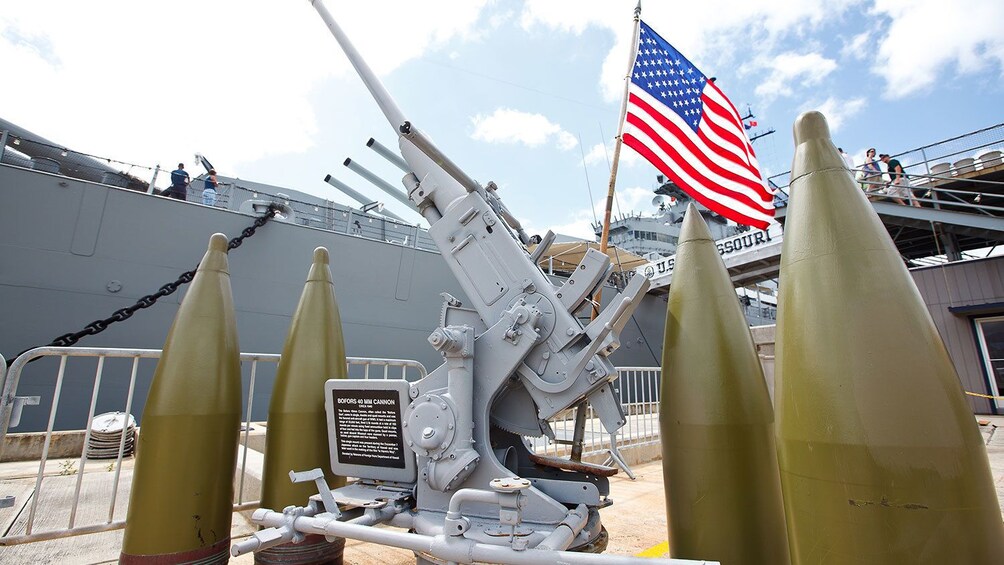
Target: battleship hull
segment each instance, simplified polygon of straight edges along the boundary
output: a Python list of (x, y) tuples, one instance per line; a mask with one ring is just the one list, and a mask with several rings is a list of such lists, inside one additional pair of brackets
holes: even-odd
[[(55, 337), (80, 330), (91, 321), (106, 318), (196, 266), (210, 236), (219, 231), (232, 238), (253, 223), (253, 214), (238, 212), (240, 205), (232, 201), (227, 208), (205, 206), (12, 165), (0, 164), (0, 303), (5, 311), (0, 329), (0, 352), (9, 360), (25, 349), (50, 343)], [(313, 249), (322, 245), (330, 250), (332, 275), (339, 300), (347, 356), (416, 359), (432, 370), (442, 360), (425, 340), (439, 322), (443, 291), (466, 300), (439, 253), (390, 238), (367, 237), (273, 219), (230, 253), (230, 270), (241, 351), (269, 353), (280, 352), (303, 285), (303, 274), (310, 264)], [(80, 346), (161, 349), (186, 288), (182, 288), (98, 334), (81, 339)], [(648, 296), (623, 334), (621, 348), (612, 359), (617, 366), (656, 366), (660, 357), (665, 303), (662, 297)], [(44, 398), (50, 397), (55, 377), (50, 374), (29, 375), (27, 369), (17, 395), (42, 395), (42, 409), (26, 409), (18, 432), (44, 429), (49, 415)], [(78, 400), (60, 403), (55, 429), (79, 428), (85, 420), (92, 378), (79, 378), (64, 384)], [(129, 382), (104, 383), (96, 411), (120, 409)], [(255, 391), (256, 418), (264, 418), (271, 389), (271, 375), (260, 376)], [(141, 403), (149, 384), (139, 382), (136, 401)], [(141, 417), (141, 406), (132, 412)]]

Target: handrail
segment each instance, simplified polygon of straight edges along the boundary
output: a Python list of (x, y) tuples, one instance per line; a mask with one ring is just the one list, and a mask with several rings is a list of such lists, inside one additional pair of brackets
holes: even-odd
[(909, 153), (915, 151), (919, 151), (934, 147), (941, 145), (944, 145), (950, 142), (969, 137), (998, 128), (1004, 128), (1004, 123), (1000, 123), (995, 125), (990, 126), (954, 137), (943, 140), (927, 145), (919, 147), (913, 149), (896, 155), (897, 156)]
[[(993, 187), (1000, 187), (1001, 193), (991, 190), (967, 190), (939, 187), (931, 184), (936, 181), (958, 181), (960, 177), (913, 173), (907, 173), (907, 179), (923, 179), (928, 182), (912, 184), (907, 189), (917, 192), (924, 191), (922, 196), (913, 196), (912, 200), (923, 203), (928, 203), (932, 207), (942, 209), (947, 206), (953, 211), (975, 213), (995, 217), (1004, 216), (1004, 205), (983, 204), (981, 200), (986, 196), (999, 197), (1004, 204), (1004, 182), (979, 179), (963, 179), (974, 184), (984, 184)], [(876, 181), (856, 178), (855, 182), (861, 185), (869, 185), (873, 187), (885, 187), (890, 184), (886, 181)], [(778, 207), (786, 207), (788, 194), (786, 187), (778, 187), (778, 193), (783, 194), (784, 198), (774, 195)], [(869, 197), (886, 198), (896, 198), (880, 190), (869, 190), (864, 191)], [(943, 196), (952, 200), (939, 200), (937, 196)], [(847, 169), (853, 173), (862, 169)]]
[[(965, 156), (980, 157), (977, 153), (995, 150), (1004, 151), (1004, 123), (1000, 123), (895, 154), (893, 157), (904, 163), (903, 169), (909, 177), (926, 178), (934, 176), (911, 172), (919, 167), (925, 167), (929, 173), (932, 164), (954, 161), (956, 157)], [(789, 195), (787, 189), (790, 177), (790, 170), (770, 176), (767, 180), (770, 186), (776, 190), (775, 205), (779, 207), (786, 206)], [(952, 176), (940, 177), (940, 179), (953, 181), (962, 180), (979, 183), (982, 179), (976, 179)], [(996, 186), (1004, 183), (997, 181), (983, 181), (989, 185)], [(944, 153), (933, 154), (932, 148), (944, 148)], [(961, 140), (971, 140), (963, 145), (957, 143)], [(860, 166), (850, 169), (855, 172), (860, 170)], [(915, 161), (911, 156), (918, 157)], [(881, 174), (888, 174), (885, 170)]]
[[(96, 410), (96, 404), (106, 359), (119, 358), (133, 360), (124, 414), (131, 414), (136, 387), (139, 359), (159, 359), (162, 349), (132, 349), (97, 347), (59, 347), (45, 346), (32, 349), (20, 355), (8, 368), (6, 363), (0, 363), (0, 378), (3, 382), (2, 421), (0, 428), (0, 457), (6, 440), (12, 408), (23, 368), (32, 360), (42, 357), (58, 357), (60, 361), (38, 471), (23, 534), (6, 536), (0, 534), (0, 546), (33, 542), (124, 528), (124, 520), (115, 520), (118, 488), (126, 445), (126, 433), (121, 434), (116, 458), (112, 464), (115, 473), (112, 480), (112, 489), (107, 516), (103, 522), (79, 525), (75, 523), (85, 467), (92, 460), (88, 455), (88, 441)], [(71, 357), (98, 357), (97, 368), (93, 374), (94, 382), (84, 432), (84, 441), (77, 468), (73, 472), (77, 475), (67, 528), (40, 532), (33, 532), (47, 462), (61, 393), (67, 378), (67, 359)], [(244, 479), (247, 473), (247, 455), (254, 397), (254, 380), (258, 362), (278, 363), (282, 355), (262, 353), (240, 353), (241, 363), (250, 362), (251, 379), (247, 391), (247, 411), (243, 422), (243, 436), (240, 442), (244, 453), (239, 468), (240, 473), (239, 486), (235, 490), (234, 512), (256, 507), (258, 501), (244, 501)], [(421, 362), (410, 360), (355, 357), (346, 357), (346, 367), (363, 366), (364, 378), (370, 378), (370, 366), (380, 367), (384, 378), (394, 378), (388, 372), (393, 368), (400, 368), (400, 378), (407, 378), (410, 371), (420, 379), (428, 375)], [(13, 497), (0, 497), (12, 505)]]
[[(62, 356), (68, 354), (76, 354), (93, 356), (97, 355), (114, 358), (160, 358), (162, 349), (133, 349), (98, 347), (64, 347), (42, 346), (26, 351), (17, 357), (8, 368), (6, 362), (0, 370), (0, 383), (2, 383), (2, 404), (0, 404), (0, 457), (2, 457), (5, 438), (8, 430), (13, 401), (23, 367), (32, 360), (45, 356)], [(419, 378), (427, 377), (427, 371), (422, 363), (412, 360), (357, 357), (346, 357), (347, 367), (362, 365), (367, 367), (365, 375), (369, 376), (368, 365), (384, 366), (384, 378), (389, 378), (386, 371), (391, 367), (401, 367), (402, 373), (411, 367), (419, 372)], [(257, 361), (278, 362), (281, 354), (249, 353), (243, 352), (240, 357), (242, 361)], [(7, 375), (15, 375), (8, 383)]]
[[(69, 524), (66, 528), (38, 532), (32, 531), (46, 467), (58, 402), (58, 396), (67, 377), (66, 365), (68, 357), (99, 357), (98, 368), (94, 375), (96, 380), (100, 381), (104, 359), (116, 358), (133, 359), (126, 413), (131, 410), (139, 359), (158, 359), (162, 350), (91, 347), (45, 347), (33, 349), (19, 356), (10, 366), (4, 384), (3, 411), (8, 415), (22, 370), (30, 360), (47, 355), (60, 358), (59, 368), (43, 453), (35, 479), (35, 487), (24, 533), (0, 537), (0, 547), (121, 529), (125, 524), (123, 519), (116, 520), (116, 495), (110, 497), (108, 512), (102, 522), (78, 525), (73, 522), (80, 493), (85, 467), (89, 461), (86, 440), (81, 453), (74, 499)], [(595, 414), (590, 416), (588, 450), (593, 453), (606, 455), (609, 463), (619, 464), (630, 476), (631, 471), (619, 452), (617, 447), (650, 445), (659, 442), (658, 417), (660, 367), (629, 367), (618, 369), (619, 380), (614, 383), (622, 392), (622, 402), (628, 415), (628, 426), (623, 429), (619, 437), (600, 430)], [(411, 360), (347, 357), (347, 366), (364, 366), (363, 378), (392, 378), (388, 372), (397, 368), (417, 371), (420, 378), (427, 375), (425, 367), (419, 362)], [(254, 396), (253, 383), (249, 383), (247, 413), (243, 419), (244, 431), (241, 443), (244, 454), (240, 466), (240, 485), (235, 491), (234, 512), (256, 508), (258, 501), (243, 501), (244, 477), (247, 472), (247, 459), (252, 403)], [(280, 354), (241, 353), (241, 362), (251, 362), (252, 379), (257, 362), (278, 363)], [(123, 460), (125, 437), (123, 433), (114, 465), (113, 491), (117, 492)], [(95, 410), (93, 400), (87, 419), (86, 430), (92, 426)], [(6, 423), (0, 430), (0, 447), (7, 435)], [(6, 370), (6, 364), (0, 364), (0, 371)], [(97, 396), (96, 384), (91, 399)], [(556, 426), (568, 424), (555, 421)], [(539, 445), (540, 449), (547, 450), (547, 446)], [(371, 372), (370, 366), (378, 368)]]
[[(439, 252), (426, 231), (419, 224), (396, 220), (385, 216), (373, 216), (356, 209), (321, 198), (310, 200), (311, 195), (302, 193), (299, 199), (283, 193), (281, 187), (248, 185), (240, 179), (221, 176), (214, 208), (234, 212), (247, 200), (283, 201), (296, 212), (301, 225), (358, 236), (375, 241), (433, 252)], [(110, 184), (103, 185), (163, 199), (162, 190), (155, 186), (160, 170), (159, 166), (150, 167), (87, 154), (23, 135), (8, 134), (7, 130), (0, 130), (0, 137), (10, 143), (30, 144), (46, 149), (58, 160), (59, 154), (84, 157), (104, 162), (121, 164), (126, 170), (114, 173), (132, 179), (129, 188)], [(0, 166), (16, 168), (99, 184), (97, 173), (112, 172), (102, 169), (96, 172), (83, 169), (88, 165), (77, 163), (71, 168), (61, 168), (57, 173), (31, 168), (28, 162), (20, 164), (3, 160), (3, 155), (6, 144), (0, 142)], [(195, 175), (185, 201), (190, 204), (202, 205), (201, 184), (196, 185), (205, 175)], [(132, 177), (131, 170), (146, 169), (154, 173), (149, 181)], [(261, 190), (266, 187), (275, 190), (274, 194)], [(359, 230), (353, 229), (353, 221), (358, 222)], [(151, 188), (156, 188), (162, 194), (153, 194)], [(90, 175), (81, 177), (83, 171)]]

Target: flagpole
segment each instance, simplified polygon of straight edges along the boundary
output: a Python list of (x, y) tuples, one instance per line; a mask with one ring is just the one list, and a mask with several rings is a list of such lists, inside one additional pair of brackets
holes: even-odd
[[(608, 188), (601, 234), (600, 251), (605, 254), (607, 253), (612, 208), (615, 190), (616, 179), (622, 142), (623, 131), (629, 93), (630, 79), (633, 69), (638, 47), (639, 39), (641, 0), (639, 0), (634, 12), (634, 27), (627, 72), (624, 78), (624, 87), (615, 145)], [(592, 316), (594, 320), (598, 312), (598, 308), (594, 306)], [(598, 291), (596, 301), (599, 302), (600, 296)]]

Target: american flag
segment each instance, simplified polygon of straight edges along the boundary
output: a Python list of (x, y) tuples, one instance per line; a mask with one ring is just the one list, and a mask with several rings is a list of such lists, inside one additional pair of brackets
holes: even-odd
[(623, 142), (641, 154), (688, 194), (709, 209), (738, 223), (766, 229), (774, 215), (773, 196), (763, 179), (752, 147), (745, 134), (743, 122), (733, 105), (715, 84), (649, 26), (640, 21), (639, 45), (629, 87), (626, 121)]

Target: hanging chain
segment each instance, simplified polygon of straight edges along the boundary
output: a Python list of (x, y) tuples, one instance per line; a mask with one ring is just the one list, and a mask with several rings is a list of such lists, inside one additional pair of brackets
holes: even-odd
[[(176, 280), (161, 286), (157, 292), (139, 298), (134, 305), (117, 310), (107, 318), (93, 321), (77, 332), (64, 334), (54, 339), (48, 346), (65, 347), (73, 346), (83, 337), (97, 334), (105, 330), (111, 324), (129, 319), (137, 311), (153, 306), (160, 298), (165, 297), (175, 292), (179, 287), (192, 281), (198, 269), (194, 269), (183, 273)], [(254, 220), (253, 224), (242, 231), (241, 235), (230, 240), (228, 244), (228, 250), (235, 249), (241, 245), (244, 240), (254, 235), (257, 229), (264, 225), (275, 216), (280, 208), (275, 204), (270, 204), (268, 209), (265, 213)], [(17, 355), (15, 359), (25, 352), (33, 348), (29, 348)], [(13, 358), (7, 364), (13, 363)]]

